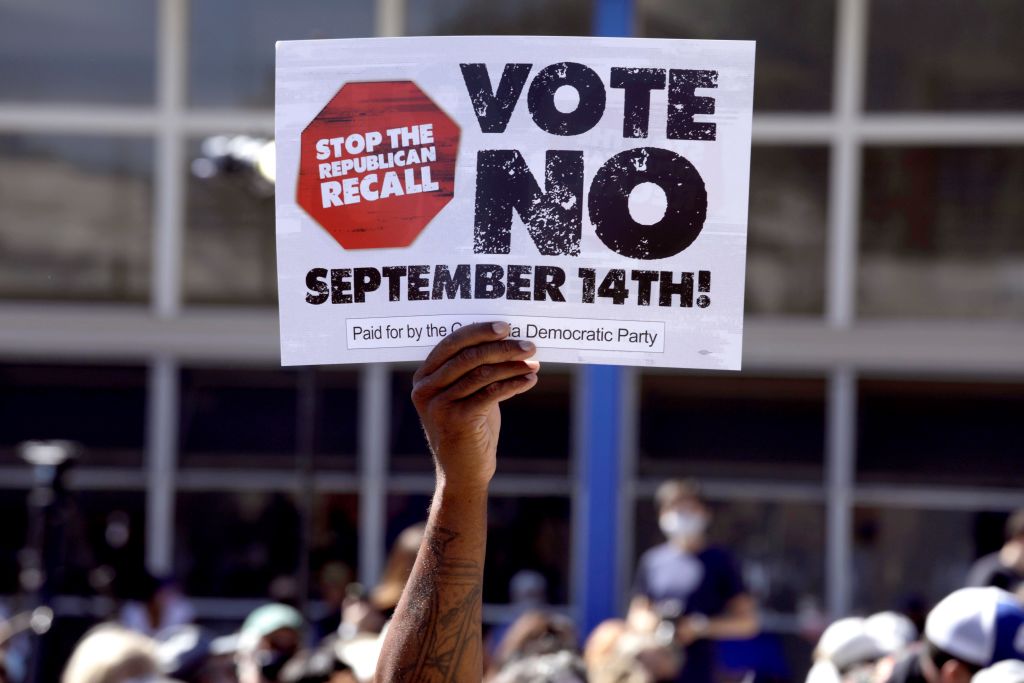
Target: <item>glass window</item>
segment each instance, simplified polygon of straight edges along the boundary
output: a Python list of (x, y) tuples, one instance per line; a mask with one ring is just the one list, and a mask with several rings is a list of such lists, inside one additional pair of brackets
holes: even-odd
[[(542, 369), (540, 381), (530, 392), (502, 404), (502, 429), (498, 457), (498, 473), (567, 473), (570, 459), (571, 391), (571, 377), (565, 367), (548, 364)], [(400, 370), (393, 373), (392, 392), (391, 433), (392, 468), (398, 471), (433, 472), (433, 465), (419, 419), (410, 399), (413, 370)], [(538, 440), (537, 434), (544, 434), (543, 440)]]
[(970, 566), (976, 558), (999, 548), (1001, 540), (994, 545), (988, 539), (1001, 533), (1006, 515), (983, 511), (949, 511), (875, 507), (857, 507), (854, 517), (853, 582), (855, 608), (867, 612), (894, 609), (904, 611), (921, 623), (930, 607), (951, 591), (964, 586)]
[[(55, 519), (60, 520), (48, 530), (48, 542), (52, 542), (58, 566), (50, 568), (51, 587), (56, 594), (117, 597), (123, 597), (133, 586), (144, 565), (145, 493), (133, 491), (77, 491), (70, 488), (63, 497), (55, 499)], [(0, 490), (0, 508), (4, 521), (0, 541), (0, 594), (14, 594), (18, 592), (19, 551), (28, 545), (34, 512), (28, 507), (28, 490)]]
[(152, 215), (152, 142), (130, 138), (98, 138), (74, 136), (0, 135), (0, 297), (13, 299), (145, 301), (148, 296), (150, 281), (150, 227)]
[[(483, 601), (489, 604), (509, 603), (509, 582), (516, 572), (523, 570), (536, 571), (546, 579), (549, 604), (567, 604), (569, 598), (571, 531), (571, 501), (566, 497), (498, 496), (491, 495), (488, 507), (488, 538)], [(402, 531), (408, 527), (425, 521), (430, 503), (430, 495), (393, 494), (388, 497), (388, 523), (387, 540), (389, 549)]]
[(358, 437), (360, 394), (360, 379), (357, 371), (326, 368), (317, 371), (316, 378), (317, 396), (315, 438), (315, 463), (321, 467), (354, 469), (358, 451)]
[(291, 370), (194, 368), (182, 370), (181, 377), (180, 449), (182, 465), (255, 468), (262, 466), (294, 466), (297, 446), (297, 373)]
[(1024, 414), (1024, 385), (1017, 383), (978, 384), (965, 382), (862, 380), (859, 385), (858, 470), (861, 481), (889, 481), (965, 485), (1018, 486), (1024, 483), (1024, 470), (1019, 465), (1024, 442), (1020, 428), (1020, 416)]
[(825, 383), (819, 379), (798, 379), (644, 374), (641, 393), (639, 472), (646, 476), (672, 477), (687, 476), (734, 477), (740, 471), (745, 478), (800, 479), (819, 479), (822, 472), (825, 412)]
[(745, 311), (756, 314), (822, 315), (824, 306), (824, 285), (828, 151), (822, 148), (755, 146), (752, 152)]
[(203, 154), (201, 141), (196, 141), (188, 146), (192, 170), (188, 178), (183, 270), (184, 296), (187, 303), (277, 306), (277, 284), (273, 194), (267, 192), (266, 186), (257, 183), (250, 170), (234, 167), (224, 167), (214, 174), (211, 167), (214, 162)]
[(860, 314), (872, 317), (911, 317), (1024, 318), (1024, 281), (1019, 276), (1024, 266), (1024, 197), (1024, 148), (915, 148), (895, 149), (869, 148), (865, 151), (858, 291)]
[(47, 102), (130, 104), (152, 103), (155, 91), (156, 5), (155, 0), (92, 0), (86, 3), (75, 0), (0, 0), (0, 100)]
[(182, 492), (177, 495), (175, 561), (176, 575), (183, 581), (186, 594), (194, 596), (242, 597), (268, 598), (272, 593), (272, 582), (279, 580), (273, 591), (285, 593), (295, 586), (294, 581), (299, 567), (302, 543), (300, 514), (292, 495), (281, 492), (252, 491), (248, 492)]
[(1, 364), (0, 372), (0, 463), (21, 462), (16, 453), (17, 443), (33, 439), (65, 439), (79, 442), (83, 448), (79, 463), (83, 466), (107, 465), (137, 466), (141, 464), (144, 445), (146, 396), (146, 369), (141, 367), (58, 365), (25, 365)]
[(715, 39), (744, 39), (757, 41), (757, 61), (755, 85), (755, 110), (795, 111), (826, 110), (832, 103), (832, 61), (835, 6), (833, 1), (807, 2), (803, 0), (764, 2), (757, 0), (690, 0), (684, 3), (673, 0), (637, 0), (638, 36), (666, 38)]
[(876, 110), (987, 110), (1024, 109), (1024, 75), (1019, 67), (1024, 61), (1024, 5), (1017, 0), (987, 0), (967, 4), (958, 0), (873, 0), (869, 13), (869, 53), (867, 89), (867, 107)]
[(83, 595), (103, 594), (124, 597), (135, 593), (140, 575), (144, 572), (145, 534), (145, 493), (141, 491), (90, 491), (72, 491), (71, 498), (71, 509), (65, 529), (67, 554), (64, 561), (64, 588), (57, 591)]
[(357, 579), (359, 555), (358, 494), (316, 494), (312, 512), (310, 549), (311, 591), (313, 595), (326, 600), (344, 588), (340, 585)]
[[(258, 368), (190, 368), (182, 371), (181, 384), (180, 446), (183, 466), (230, 467), (295, 467), (299, 447), (297, 421), (300, 371)], [(334, 469), (354, 469), (358, 452), (359, 396), (359, 374), (350, 370), (325, 369), (316, 371), (314, 415), (314, 462), (316, 466)]]
[(543, 0), (522, 0), (512, 3), (496, 3), (485, 0), (419, 0), (407, 4), (407, 35), (590, 35), (592, 30), (592, 0), (564, 0), (554, 3)]
[(221, 0), (217, 2), (192, 2), (190, 14), (189, 96), (191, 104), (207, 107), (272, 107), (274, 99), (275, 42), (281, 40), (339, 38), (372, 36), (374, 31), (374, 3), (357, 0), (313, 0), (300, 3), (282, 3), (271, 0)]

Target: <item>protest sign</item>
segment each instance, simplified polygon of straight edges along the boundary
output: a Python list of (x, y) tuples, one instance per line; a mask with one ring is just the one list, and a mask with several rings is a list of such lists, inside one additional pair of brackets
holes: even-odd
[(719, 369), (740, 368), (754, 59), (753, 42), (588, 38), (492, 37), (434, 37), (279, 42), (276, 73), (277, 235), (282, 364), (287, 365), (419, 360), (446, 334), (470, 322), (500, 319), (511, 323), (513, 336), (536, 342), (539, 360)]

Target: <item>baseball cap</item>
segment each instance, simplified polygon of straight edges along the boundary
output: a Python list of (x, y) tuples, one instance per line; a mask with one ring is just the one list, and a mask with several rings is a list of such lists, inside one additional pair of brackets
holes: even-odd
[(1024, 683), (1024, 661), (1016, 660), (1004, 660), (978, 672), (971, 678), (971, 683)]
[(303, 628), (304, 622), (302, 615), (294, 608), (288, 605), (279, 603), (272, 603), (261, 606), (251, 612), (245, 620), (240, 631), (240, 641), (243, 647), (250, 647), (256, 643), (262, 638), (280, 629), (291, 629), (299, 631)]
[(913, 622), (905, 615), (891, 611), (884, 611), (872, 615), (864, 620), (864, 631), (875, 640), (886, 654), (893, 654), (905, 648), (918, 639), (918, 631)]
[(887, 654), (880, 644), (865, 628), (866, 619), (858, 617), (847, 617), (834, 622), (825, 629), (818, 642), (815, 652), (816, 659), (829, 661), (840, 671), (857, 664), (872, 661)]
[(925, 627), (925, 637), (934, 646), (967, 663), (983, 667), (1008, 659), (1024, 659), (1024, 607), (1013, 594), (995, 587), (969, 587), (955, 591), (938, 603), (928, 615)]

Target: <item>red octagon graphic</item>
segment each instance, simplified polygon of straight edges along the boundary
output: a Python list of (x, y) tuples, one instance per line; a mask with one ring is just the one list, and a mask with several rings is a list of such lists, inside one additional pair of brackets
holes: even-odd
[(453, 197), (455, 166), (460, 133), (457, 124), (411, 81), (346, 83), (301, 134), (297, 203), (346, 249), (407, 247)]

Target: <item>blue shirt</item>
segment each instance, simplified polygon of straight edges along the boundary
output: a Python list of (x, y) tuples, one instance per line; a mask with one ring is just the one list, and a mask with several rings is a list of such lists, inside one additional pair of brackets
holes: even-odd
[[(692, 554), (671, 543), (664, 543), (645, 552), (640, 558), (634, 585), (634, 594), (648, 599), (656, 611), (666, 617), (674, 618), (682, 615), (697, 614), (713, 617), (722, 614), (730, 600), (745, 592), (742, 579), (730, 554), (722, 548), (708, 547)], [(684, 668), (677, 680), (683, 683), (712, 683), (714, 667), (714, 645), (712, 641), (701, 638), (686, 648)]]

